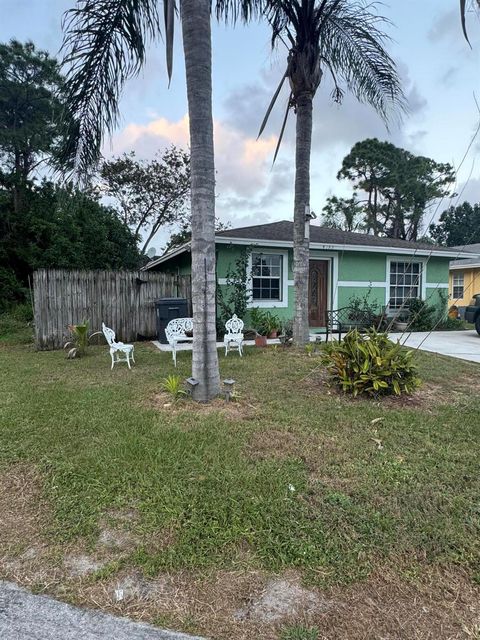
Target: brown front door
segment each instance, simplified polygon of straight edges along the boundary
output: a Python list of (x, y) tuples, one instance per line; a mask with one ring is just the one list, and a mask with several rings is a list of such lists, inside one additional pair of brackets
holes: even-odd
[(326, 315), (327, 305), (328, 261), (322, 260), (310, 260), (309, 267), (309, 325), (312, 327), (326, 327)]

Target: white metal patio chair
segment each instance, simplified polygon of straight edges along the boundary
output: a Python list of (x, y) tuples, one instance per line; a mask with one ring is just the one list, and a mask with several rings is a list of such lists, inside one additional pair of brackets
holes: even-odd
[(241, 357), (243, 354), (243, 346), (244, 336), (243, 332), (244, 324), (243, 320), (239, 319), (235, 313), (232, 318), (225, 323), (226, 332), (224, 337), (225, 355), (226, 357), (230, 349), (237, 349)]
[(122, 362), (126, 362), (129, 369), (131, 369), (130, 360), (135, 364), (134, 355), (134, 345), (116, 341), (115, 331), (108, 327), (102, 322), (102, 330), (110, 349), (110, 354), (112, 362), (111, 368), (112, 370), (116, 363)]
[(186, 334), (193, 333), (193, 318), (176, 318), (169, 321), (165, 329), (165, 335), (171, 347), (174, 364), (176, 368), (176, 347), (179, 342), (193, 342), (193, 337)]

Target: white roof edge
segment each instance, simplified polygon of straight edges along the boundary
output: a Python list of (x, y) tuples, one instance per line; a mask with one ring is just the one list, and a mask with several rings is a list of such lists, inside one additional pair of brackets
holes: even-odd
[(471, 268), (480, 268), (480, 261), (477, 263), (470, 263), (468, 262), (464, 264), (459, 264), (451, 263), (450, 265), (450, 269), (453, 270), (458, 269), (465, 270)]
[[(352, 251), (358, 251), (380, 253), (389, 253), (406, 254), (410, 255), (414, 253), (421, 256), (429, 256), (460, 259), (465, 258), (478, 258), (477, 254), (462, 253), (460, 258), (458, 251), (455, 252), (434, 250), (434, 244), (431, 249), (424, 248), (418, 249), (400, 247), (384, 246), (361, 245), (320, 243), (310, 242), (310, 248), (319, 250)], [(235, 243), (235, 244), (268, 246), (277, 247), (293, 247), (293, 241), (285, 241), (258, 239), (248, 239), (223, 236), (215, 238), (217, 243), (226, 244)]]
[[(477, 258), (479, 254), (462, 253), (460, 258), (458, 251), (440, 251), (433, 249), (417, 249), (398, 247), (362, 245), (317, 243), (310, 241), (310, 249), (330, 251), (356, 251), (405, 255), (430, 256), (448, 258), (456, 260)], [(269, 247), (288, 248), (293, 247), (293, 241), (284, 241), (260, 239), (250, 239), (222, 236), (216, 236), (215, 241), (220, 244), (228, 244), (257, 245)], [(185, 252), (190, 250), (190, 243), (186, 243), (176, 249), (151, 261), (140, 270), (148, 270)]]
[(173, 250), (157, 258), (152, 260), (143, 267), (141, 269), (142, 271), (151, 269), (153, 267), (181, 254), (190, 249), (190, 241)]

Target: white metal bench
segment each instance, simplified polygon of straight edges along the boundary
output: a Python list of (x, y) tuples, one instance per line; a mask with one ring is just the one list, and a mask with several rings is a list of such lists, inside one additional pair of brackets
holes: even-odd
[(176, 347), (179, 342), (193, 342), (193, 337), (186, 334), (193, 332), (193, 318), (177, 318), (169, 321), (165, 329), (166, 337), (172, 349), (172, 355), (175, 367), (176, 365)]
[(242, 356), (242, 352), (244, 337), (243, 330), (244, 326), (244, 322), (235, 315), (225, 323), (226, 332), (224, 337), (225, 355), (226, 357), (230, 349), (233, 348), (238, 350), (240, 356)]
[(112, 362), (111, 369), (113, 369), (114, 365), (119, 362), (126, 362), (129, 369), (131, 369), (130, 358), (134, 364), (135, 363), (134, 356), (134, 344), (126, 344), (122, 342), (117, 342), (115, 333), (112, 329), (108, 327), (102, 322), (102, 330), (110, 349), (110, 354)]

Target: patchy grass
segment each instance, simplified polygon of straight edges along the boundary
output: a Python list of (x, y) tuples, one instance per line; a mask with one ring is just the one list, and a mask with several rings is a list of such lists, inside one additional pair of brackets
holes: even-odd
[(33, 345), (34, 338), (32, 322), (27, 320), (21, 316), (21, 314), (13, 312), (0, 313), (0, 346), (3, 344), (11, 345), (28, 344)]
[[(61, 352), (33, 352), (28, 346), (4, 344), (0, 350), (0, 509), (11, 514), (0, 523), (0, 565), (3, 575), (72, 601), (98, 605), (115, 612), (221, 638), (275, 637), (309, 638), (317, 627), (321, 638), (369, 638), (376, 623), (375, 637), (472, 637), (480, 614), (475, 579), (480, 580), (480, 531), (478, 449), (480, 442), (480, 366), (425, 353), (416, 356), (425, 385), (411, 402), (352, 400), (326, 388), (318, 356), (281, 349), (247, 349), (242, 361), (234, 353), (221, 360), (222, 378), (235, 377), (240, 400), (228, 406), (219, 399), (206, 409), (182, 398), (170, 406), (160, 384), (169, 373), (189, 376), (190, 354), (181, 351), (176, 372), (170, 357), (146, 344), (136, 346), (137, 365), (130, 371), (118, 364), (111, 373), (106, 347), (90, 347), (87, 357), (71, 361)], [(253, 611), (266, 595), (273, 576), (287, 583), (286, 594), (309, 589), (308, 602), (330, 603), (301, 611), (284, 609), (293, 620), (270, 623), (238, 612)], [(359, 609), (356, 618), (344, 606), (351, 601)], [(117, 602), (113, 594), (120, 584), (124, 597)], [(394, 635), (403, 626), (417, 635)], [(390, 612), (379, 615), (384, 602)], [(454, 617), (449, 603), (456, 601)]]
[(295, 625), (294, 626), (290, 626), (285, 629), (280, 636), (280, 640), (319, 640), (319, 632), (318, 628), (314, 628)]

